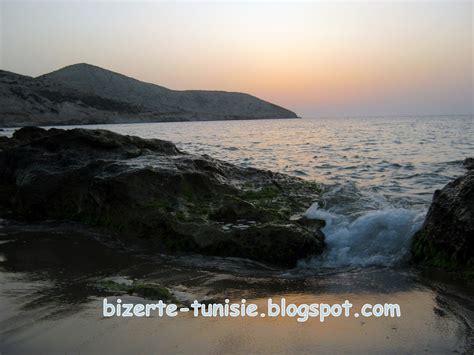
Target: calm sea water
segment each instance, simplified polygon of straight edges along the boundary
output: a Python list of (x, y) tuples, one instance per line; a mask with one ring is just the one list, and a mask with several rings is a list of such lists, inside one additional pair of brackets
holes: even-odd
[(197, 154), (206, 154), (239, 165), (273, 170), (320, 182), (324, 187), (323, 203), (310, 207), (307, 213), (308, 217), (325, 219), (327, 223), (325, 230), (329, 247), (326, 255), (301, 266), (338, 266), (355, 265), (362, 266), (375, 264), (390, 265), (402, 261), (408, 254), (410, 238), (420, 226), (432, 197), (433, 192), (464, 172), (462, 165), (463, 158), (474, 156), (474, 118), (470, 116), (450, 116), (444, 117), (330, 118), (324, 119), (225, 121), (98, 125), (84, 126), (88, 128), (102, 128), (125, 134), (169, 140), (177, 144), (180, 149)]
[(222, 121), (102, 125), (91, 125), (86, 128), (104, 128), (123, 134), (136, 135), (145, 138), (158, 138), (172, 141), (185, 151), (200, 154), (208, 154), (235, 164), (273, 170), (317, 181), (327, 185), (350, 186), (358, 190), (378, 195), (395, 203), (425, 206), (429, 203), (434, 190), (463, 173), (462, 161), (465, 157), (474, 156), (474, 117), (457, 117), (347, 118), (283, 120)]

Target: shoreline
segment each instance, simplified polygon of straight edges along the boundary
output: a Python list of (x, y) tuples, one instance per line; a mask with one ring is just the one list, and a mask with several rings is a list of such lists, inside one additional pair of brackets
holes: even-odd
[[(466, 351), (472, 343), (472, 329), (465, 323), (472, 311), (469, 300), (470, 288), (465, 283), (439, 281), (411, 268), (369, 268), (315, 275), (297, 275), (285, 278), (271, 276), (273, 272), (261, 271), (260, 277), (246, 272), (200, 268), (196, 269), (191, 262), (186, 268), (180, 260), (177, 264), (144, 259), (137, 263), (124, 260), (124, 253), (113, 248), (92, 248), (91, 239), (77, 239), (72, 247), (61, 234), (61, 228), (51, 235), (51, 227), (41, 240), (37, 238), (39, 229), (35, 228), (27, 233), (19, 226), (19, 234), (0, 244), (0, 250), (6, 260), (0, 271), (0, 282), (6, 291), (0, 298), (2, 310), (8, 308), (8, 313), (2, 312), (0, 324), (4, 324), (1, 345), (3, 350), (15, 353), (27, 352), (33, 349), (40, 352), (55, 352), (81, 348), (90, 351), (117, 351), (119, 337), (128, 340), (125, 347), (122, 341), (120, 348), (137, 351), (153, 348), (164, 351), (193, 349), (197, 353), (218, 351), (220, 343), (232, 340), (236, 352), (243, 352), (248, 345), (268, 352), (275, 347), (295, 351), (303, 346), (331, 351), (338, 349), (374, 349), (374, 338), (378, 351), (432, 351), (440, 349)], [(206, 319), (183, 315), (173, 318), (133, 318), (126, 322), (117, 318), (104, 319), (101, 315), (102, 299), (105, 295), (110, 301), (120, 298), (123, 302), (148, 303), (153, 301), (136, 296), (110, 295), (92, 287), (102, 278), (124, 282), (128, 280), (143, 280), (165, 284), (180, 302), (187, 304), (196, 299), (208, 302), (222, 302), (225, 297), (237, 301), (244, 298), (263, 307), (268, 297), (276, 299), (283, 297), (295, 304), (323, 302), (328, 303), (341, 302), (348, 299), (358, 307), (367, 302), (387, 302), (401, 304), (401, 319), (370, 318), (366, 319), (346, 318), (328, 319), (323, 323), (311, 319), (304, 323), (297, 322), (294, 318), (260, 319)], [(12, 254), (4, 250), (11, 243), (20, 243), (10, 247)], [(85, 261), (80, 250), (89, 251)], [(297, 334), (297, 338), (289, 338), (286, 334)], [(171, 336), (179, 328), (179, 337)], [(60, 271), (65, 267), (69, 270), (66, 274)], [(91, 250), (103, 251), (90, 254)], [(15, 316), (21, 311), (22, 317)], [(35, 254), (42, 257), (31, 258)]]
[[(9, 310), (0, 319), (0, 324), (8, 324), (2, 332), (1, 348), (20, 353), (34, 349), (44, 352), (62, 351), (80, 348), (96, 352), (100, 351), (133, 350), (128, 347), (117, 349), (117, 339), (127, 338), (133, 349), (155, 349), (205, 352), (222, 350), (221, 344), (231, 342), (236, 352), (246, 352), (247, 346), (266, 352), (279, 348), (292, 352), (313, 349), (329, 352), (342, 349), (418, 352), (440, 350), (466, 352), (474, 345), (472, 329), (472, 282), (461, 277), (453, 279), (454, 274), (418, 267), (410, 263), (396, 266), (348, 266), (331, 268), (305, 267), (299, 263), (295, 268), (280, 267), (237, 257), (205, 256), (186, 253), (170, 256), (147, 252), (114, 236), (116, 232), (59, 219), (35, 223), (13, 219), (6, 214), (0, 227), (0, 284), (7, 290), (0, 298), (0, 308)], [(113, 300), (120, 298), (128, 302), (145, 303), (157, 295), (172, 297), (184, 305), (195, 299), (206, 302), (222, 302), (226, 297), (236, 301), (244, 297), (249, 302), (263, 305), (268, 297), (284, 297), (295, 304), (320, 302), (333, 303), (349, 299), (355, 304), (392, 302), (400, 304), (402, 315), (401, 319), (331, 319), (324, 323), (309, 321), (302, 325), (294, 319), (284, 318), (257, 320), (204, 319), (185, 316), (174, 319), (135, 319), (123, 323), (115, 319), (102, 319), (100, 311), (103, 297)], [(382, 226), (381, 232), (390, 233), (396, 227), (375, 209), (376, 220), (370, 213), (361, 215), (341, 224), (342, 230), (359, 231), (361, 236)], [(332, 203), (350, 205), (349, 197), (359, 201), (362, 197), (349, 190), (347, 196), (339, 192)], [(23, 139), (32, 139), (36, 133), (25, 129)], [(275, 192), (265, 190), (264, 197), (276, 198)], [(41, 147), (41, 143), (25, 143), (26, 147)], [(53, 152), (58, 151), (51, 142), (46, 145)], [(362, 241), (350, 247), (357, 249), (364, 246)], [(361, 229), (361, 221), (367, 221), (367, 230)], [(139, 139), (132, 144), (152, 144)], [(168, 151), (173, 147), (159, 144), (160, 148)], [(331, 205), (331, 196), (326, 196), (325, 203)], [(171, 335), (179, 329), (180, 338)], [(69, 140), (77, 145), (78, 137)], [(252, 199), (256, 197), (253, 193), (245, 196)], [(179, 340), (186, 337), (186, 346)], [(289, 339), (285, 334), (298, 335)], [(362, 211), (365, 205), (355, 205)], [(400, 235), (407, 234), (402, 228)]]

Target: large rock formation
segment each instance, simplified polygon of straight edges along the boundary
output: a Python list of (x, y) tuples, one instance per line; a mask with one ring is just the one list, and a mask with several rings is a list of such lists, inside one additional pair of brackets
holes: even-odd
[(75, 129), (71, 130), (24, 128), (15, 132), (12, 138), (3, 137), (0, 141), (0, 186), (2, 204), (27, 219), (68, 219), (104, 227), (119, 233), (124, 241), (139, 242), (154, 250), (168, 252), (194, 252), (213, 255), (243, 257), (285, 266), (293, 266), (298, 259), (323, 252), (322, 223), (295, 218), (319, 197), (320, 190), (317, 184), (280, 174), (248, 168), (241, 168), (204, 156), (191, 155), (181, 152), (170, 142), (121, 135), (102, 130)]
[(88, 64), (75, 64), (36, 78), (29, 77), (0, 70), (0, 126), (18, 127), (28, 125), (49, 125), (107, 123), (208, 120), (281, 118), (297, 118), (295, 113), (247, 94), (217, 91), (202, 91), (198, 90), (180, 91), (171, 90), (157, 85), (142, 82), (126, 76)]
[(422, 262), (427, 265), (449, 269), (464, 268), (474, 268), (474, 158), (465, 159), (464, 165), (468, 170), (465, 175), (447, 184), (443, 189), (435, 191), (432, 203), (423, 226), (420, 231), (415, 234), (412, 246), (412, 251), (415, 261)]

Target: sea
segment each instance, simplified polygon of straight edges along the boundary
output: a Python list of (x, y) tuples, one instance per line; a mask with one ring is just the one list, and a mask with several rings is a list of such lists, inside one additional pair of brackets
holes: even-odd
[[(195, 154), (204, 154), (241, 166), (276, 171), (320, 183), (323, 188), (322, 200), (307, 207), (306, 217), (326, 220), (324, 231), (328, 248), (321, 256), (301, 260), (296, 268), (289, 270), (275, 270), (248, 260), (194, 256), (171, 259), (130, 261), (122, 252), (99, 251), (88, 236), (95, 233), (73, 224), (32, 224), (2, 220), (0, 258), (0, 346), (8, 352), (125, 352), (272, 353), (320, 352), (437, 353), (455, 352), (468, 353), (474, 349), (474, 291), (472, 285), (437, 272), (417, 269), (410, 264), (410, 244), (412, 236), (421, 226), (435, 191), (465, 172), (462, 163), (465, 158), (474, 156), (474, 116), (415, 116), (411, 117), (354, 117), (180, 122), (67, 126), (62, 128), (108, 129), (117, 133), (173, 141), (180, 150)], [(402, 319), (330, 320), (324, 325), (314, 320), (300, 325), (293, 319), (244, 321), (195, 319), (183, 317), (178, 320), (102, 320), (100, 313), (100, 298), (88, 286), (98, 278), (112, 276), (128, 280), (141, 279), (152, 280), (166, 285), (180, 299), (200, 299), (247, 298), (263, 304), (268, 297), (286, 297), (298, 303), (351, 300), (358, 304), (369, 302), (398, 302), (402, 309)], [(0, 133), (9, 136), (15, 130), (9, 128)], [(75, 246), (71, 247), (67, 238), (74, 238)], [(128, 341), (119, 346), (119, 339)]]
[(398, 117), (291, 119), (187, 122), (100, 125), (91, 125), (86, 128), (107, 129), (118, 133), (172, 141), (183, 151), (198, 154), (206, 154), (245, 167), (251, 167), (280, 172), (321, 183), (324, 188), (323, 203), (308, 207), (307, 217), (326, 219), (325, 233), (329, 251), (322, 257), (300, 263), (305, 266), (326, 267), (381, 265), (394, 265), (407, 259), (411, 237), (421, 224), (431, 201), (433, 192), (464, 173), (463, 159), (474, 156), (474, 120), (472, 116), (437, 116), (433, 117)]

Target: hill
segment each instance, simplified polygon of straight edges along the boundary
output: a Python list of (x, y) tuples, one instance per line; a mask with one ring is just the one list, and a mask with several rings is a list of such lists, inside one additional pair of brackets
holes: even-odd
[(286, 109), (245, 93), (216, 91), (192, 90), (181, 91), (171, 90), (161, 86), (144, 82), (89, 64), (75, 64), (35, 78), (0, 70), (0, 126), (51, 125), (109, 123), (215, 120), (280, 118), (297, 118), (296, 114)]

